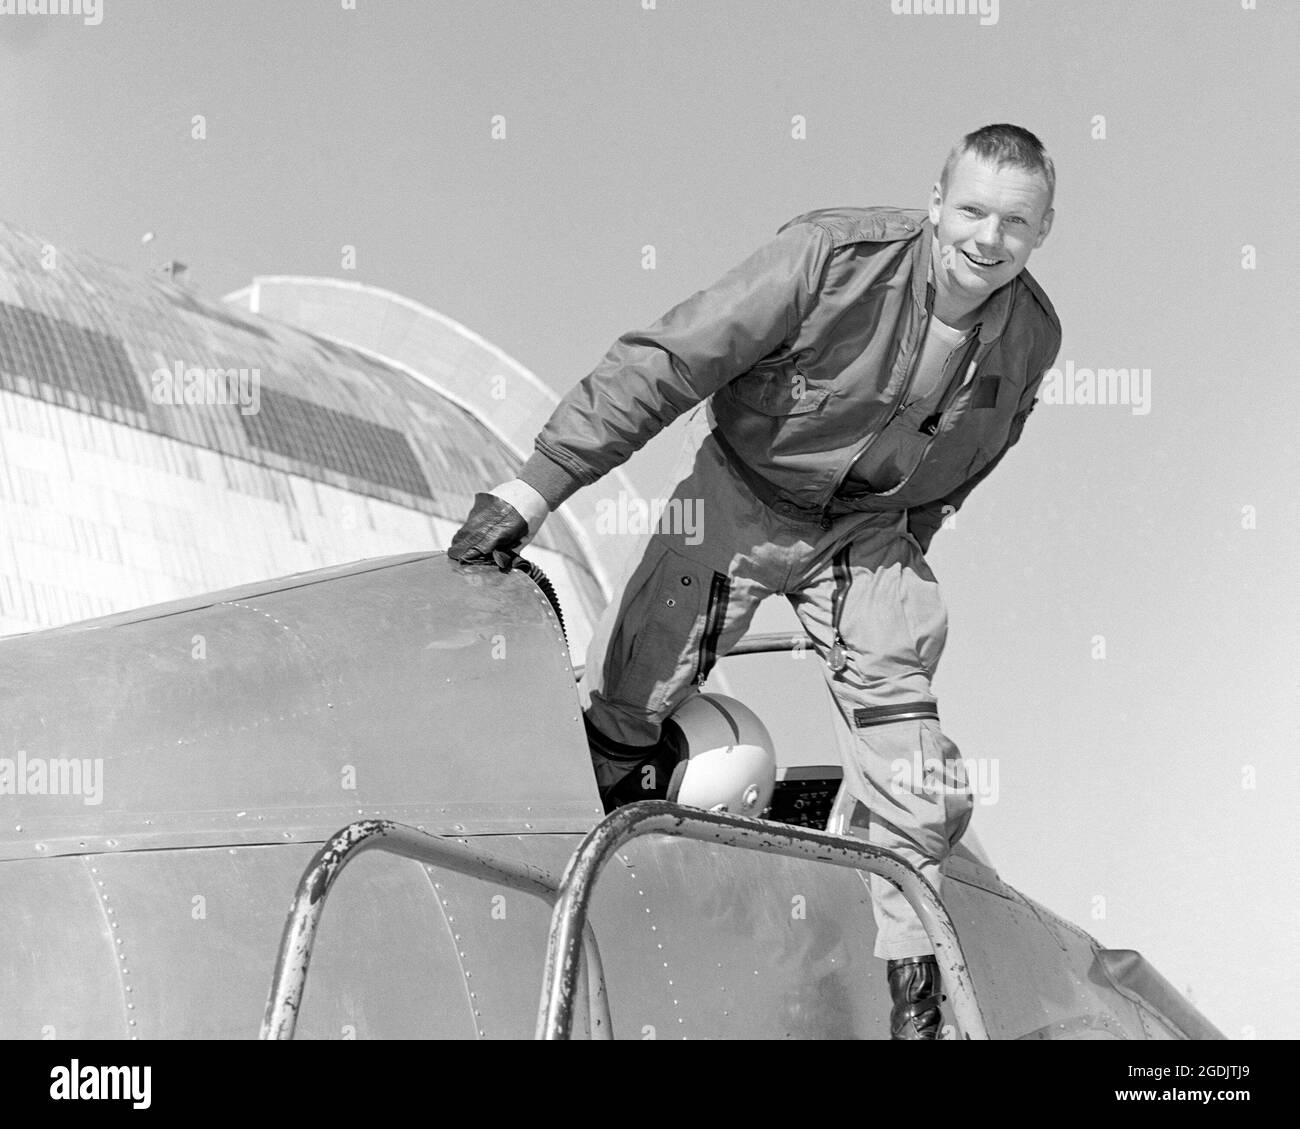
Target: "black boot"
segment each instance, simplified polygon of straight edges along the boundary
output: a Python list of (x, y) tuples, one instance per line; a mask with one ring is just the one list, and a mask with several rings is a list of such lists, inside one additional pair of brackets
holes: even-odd
[(891, 1013), (891, 1040), (938, 1040), (941, 1015), (939, 1004), (946, 998), (939, 992), (940, 974), (936, 959), (932, 954), (887, 961), (887, 974), (893, 1005)]
[(676, 767), (687, 758), (685, 738), (678, 726), (670, 720), (662, 723), (660, 740), (656, 744), (647, 746), (631, 746), (616, 741), (600, 732), (584, 715), (584, 720), (601, 800), (607, 814), (623, 805), (640, 800), (665, 798)]

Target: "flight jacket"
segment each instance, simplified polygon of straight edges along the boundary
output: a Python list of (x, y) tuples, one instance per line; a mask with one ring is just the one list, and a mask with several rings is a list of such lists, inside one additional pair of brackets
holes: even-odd
[(769, 507), (786, 516), (829, 525), (833, 515), (858, 509), (906, 509), (909, 531), (926, 550), (934, 533), (1018, 441), (1041, 382), (1061, 346), (1061, 327), (1049, 299), (1026, 270), (995, 292), (981, 309), (979, 331), (949, 387), (944, 409), (917, 467), (895, 489), (879, 494), (845, 481), (852, 465), (903, 406), (935, 298), (929, 258), (934, 229), (924, 211), (878, 208), (829, 208), (800, 215), (718, 281), (674, 307), (652, 326), (621, 335), (594, 370), (562, 398), (542, 430), (519, 476), (540, 492), (552, 509), (623, 462), (682, 413), (709, 396), (714, 435), (732, 466)]

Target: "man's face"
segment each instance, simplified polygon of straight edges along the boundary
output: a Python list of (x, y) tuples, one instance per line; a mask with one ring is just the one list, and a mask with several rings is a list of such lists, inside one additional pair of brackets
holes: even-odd
[(928, 213), (936, 235), (936, 275), (946, 291), (955, 296), (981, 302), (1023, 270), (1033, 250), (1042, 245), (1050, 229), (1053, 213), (1048, 207), (1048, 189), (1042, 175), (1008, 165), (998, 170), (972, 153), (963, 153), (951, 173), (946, 194), (936, 181)]

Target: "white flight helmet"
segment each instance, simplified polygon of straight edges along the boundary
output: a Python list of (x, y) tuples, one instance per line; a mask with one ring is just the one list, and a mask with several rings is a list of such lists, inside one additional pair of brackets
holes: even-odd
[(676, 765), (665, 798), (681, 804), (755, 818), (768, 806), (774, 789), (776, 762), (771, 737), (760, 719), (745, 705), (730, 697), (713, 693), (697, 693), (688, 698), (668, 719), (679, 728), (685, 740), (687, 756)]

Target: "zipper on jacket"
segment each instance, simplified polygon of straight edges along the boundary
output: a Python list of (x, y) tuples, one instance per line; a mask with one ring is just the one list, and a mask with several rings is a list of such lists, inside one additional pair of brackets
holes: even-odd
[(875, 434), (868, 438), (845, 467), (834, 484), (822, 513), (821, 528), (826, 531), (833, 527), (829, 512), (836, 493), (848, 476), (855, 464), (898, 415), (905, 402), (928, 335), (936, 292), (934, 282), (930, 279), (927, 283), (925, 316), (915, 352), (910, 362), (903, 385), (892, 407), (888, 418)]
[[(971, 338), (947, 386), (935, 413), (922, 422), (922, 431), (932, 437), (936, 435), (948, 410), (959, 395), (966, 382), (964, 378), (959, 381), (957, 377), (968, 372), (972, 365), (979, 348), (979, 336), (982, 330), (982, 322), (973, 327)], [(922, 457), (929, 451), (928, 443)]]
[(847, 667), (846, 647), (839, 629), (844, 605), (851, 582), (850, 543), (844, 546), (833, 555), (833, 573), (835, 586), (832, 596), (832, 643), (827, 656), (827, 666), (836, 675)]
[[(931, 437), (923, 450), (917, 465), (926, 457), (948, 411), (965, 386), (966, 381), (956, 379), (975, 363), (974, 359), (979, 350), (982, 321), (971, 330), (970, 340), (946, 387), (936, 411), (923, 422), (921, 430)], [(835, 494), (854, 466), (899, 413), (899, 407), (909, 389), (920, 354), (919, 348), (899, 399), (886, 423), (855, 455), (839, 479), (823, 512), (822, 528), (827, 531), (833, 526), (828, 512)]]
[(730, 581), (727, 575), (715, 572), (711, 582), (705, 617), (705, 629), (700, 644), (695, 685), (701, 688), (716, 661), (718, 644), (723, 629), (729, 597)]

